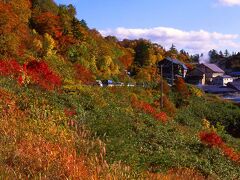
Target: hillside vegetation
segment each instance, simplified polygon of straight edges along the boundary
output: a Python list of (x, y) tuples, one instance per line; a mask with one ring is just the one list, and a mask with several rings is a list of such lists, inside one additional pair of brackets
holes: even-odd
[[(25, 0), (17, 1), (0, 1), (0, 175), (1, 179), (175, 179), (240, 179), (240, 150), (239, 143), (240, 111), (238, 106), (214, 96), (207, 95), (195, 87), (185, 84), (182, 79), (177, 79), (174, 86), (170, 87), (159, 77), (156, 63), (167, 56), (176, 57), (188, 65), (192, 58), (184, 50), (178, 52), (174, 46), (168, 51), (160, 46), (144, 39), (119, 41), (114, 37), (103, 37), (95, 30), (89, 29), (85, 21), (77, 19), (75, 8), (71, 5), (56, 5), (52, 0)], [(96, 79), (111, 79), (115, 81), (148, 83), (147, 87), (130, 87), (126, 86), (118, 87), (99, 87), (94, 85)], [(159, 81), (163, 81), (163, 108), (160, 107)]]

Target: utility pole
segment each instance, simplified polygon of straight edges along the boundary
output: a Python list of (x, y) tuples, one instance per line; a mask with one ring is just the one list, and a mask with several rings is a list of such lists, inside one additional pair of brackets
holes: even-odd
[(162, 110), (163, 106), (163, 65), (161, 65), (160, 68), (161, 79), (160, 84), (160, 107)]
[(173, 87), (174, 81), (174, 71), (173, 73), (174, 70), (173, 63), (172, 61), (171, 72), (171, 82)]

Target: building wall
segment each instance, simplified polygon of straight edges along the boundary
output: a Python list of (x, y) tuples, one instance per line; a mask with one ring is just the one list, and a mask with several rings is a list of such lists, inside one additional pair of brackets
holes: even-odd
[(233, 82), (233, 78), (224, 78), (223, 81), (223, 85), (226, 86), (228, 84), (226, 83)]

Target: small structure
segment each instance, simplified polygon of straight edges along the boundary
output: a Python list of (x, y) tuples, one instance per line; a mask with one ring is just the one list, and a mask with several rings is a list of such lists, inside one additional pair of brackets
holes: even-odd
[(223, 76), (225, 72), (220, 68), (216, 65), (214, 64), (202, 63), (204, 64), (200, 64), (197, 66), (197, 70), (198, 69), (205, 74), (205, 83), (208, 84), (212, 82), (213, 78), (214, 78), (218, 76)]
[(176, 76), (180, 77), (185, 78), (186, 74), (188, 69), (185, 64), (176, 59), (173, 59), (169, 57), (168, 57), (158, 62), (158, 68), (160, 69), (162, 65), (162, 73), (164, 78), (168, 80), (174, 80)]
[(224, 76), (218, 76), (214, 78), (213, 79), (212, 84), (214, 85), (227, 86), (228, 83), (233, 82), (233, 78), (231, 76), (227, 75), (222, 75)]
[(204, 63), (202, 64), (198, 64), (195, 69), (194, 69), (187, 74), (186, 79), (187, 82), (193, 84), (199, 85), (212, 84), (213, 79), (219, 76), (223, 76), (225, 72), (216, 65), (214, 64), (210, 64)]
[(203, 72), (200, 70), (196, 68), (188, 72), (187, 76), (186, 74), (186, 79), (185, 79), (187, 83), (193, 84), (196, 85), (204, 85), (205, 83), (205, 78), (206, 80), (205, 76), (204, 72)]

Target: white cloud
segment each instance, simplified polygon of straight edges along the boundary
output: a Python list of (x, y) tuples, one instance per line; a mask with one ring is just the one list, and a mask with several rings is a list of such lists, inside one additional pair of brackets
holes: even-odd
[(240, 4), (240, 0), (218, 0), (218, 1), (221, 5), (230, 6), (239, 6)]
[(119, 40), (126, 39), (137, 39), (141, 38), (148, 39), (152, 41), (161, 45), (167, 49), (173, 44), (179, 49), (183, 49), (187, 51), (192, 54), (199, 53), (205, 53), (212, 49), (223, 50), (227, 49), (233, 51), (240, 51), (240, 42), (238, 34), (224, 34), (216, 32), (209, 32), (204, 30), (194, 31), (185, 31), (178, 29), (166, 27), (160, 27), (145, 29), (130, 29), (121, 27), (113, 30), (110, 29), (106, 30), (101, 30), (100, 33), (104, 36), (112, 35), (116, 36)]

